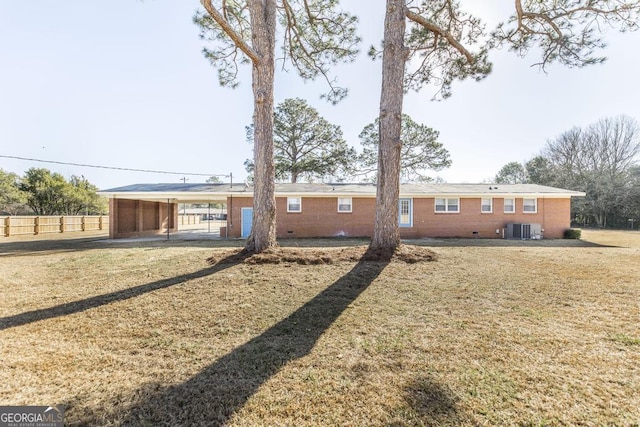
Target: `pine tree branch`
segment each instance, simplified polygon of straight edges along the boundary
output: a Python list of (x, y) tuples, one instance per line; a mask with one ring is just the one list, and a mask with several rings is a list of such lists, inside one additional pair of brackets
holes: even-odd
[(261, 56), (244, 40), (240, 34), (236, 32), (233, 28), (220, 12), (212, 5), (211, 0), (201, 0), (202, 5), (212, 18), (232, 40), (240, 50), (248, 56), (255, 65), (261, 62)]
[(469, 64), (473, 64), (475, 61), (473, 56), (452, 34), (429, 21), (420, 15), (407, 9), (405, 14), (407, 18), (432, 32), (445, 38), (449, 43), (452, 46), (464, 56)]
[(518, 27), (523, 28), (532, 33), (539, 34), (547, 34), (545, 33), (536, 32), (524, 24), (523, 18), (527, 18), (535, 20), (540, 20), (546, 22), (553, 30), (557, 35), (560, 40), (563, 36), (563, 32), (557, 25), (552, 18), (547, 15), (539, 13), (529, 12), (525, 12), (522, 6), (521, 0), (516, 0), (515, 3), (516, 12), (518, 19)]

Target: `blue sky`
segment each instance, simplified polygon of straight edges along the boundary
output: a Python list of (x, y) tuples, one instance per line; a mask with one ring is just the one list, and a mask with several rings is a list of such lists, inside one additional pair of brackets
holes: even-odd
[[(246, 142), (244, 127), (250, 123), (253, 109), (249, 69), (243, 70), (241, 86), (234, 90), (219, 87), (216, 72), (200, 53), (204, 44), (191, 20), (199, 5), (198, 1), (136, 0), (40, 2), (9, 0), (0, 4), (0, 155), (120, 167), (211, 174), (234, 174), (234, 182), (245, 179), (243, 161), (251, 156), (251, 146)], [(489, 181), (502, 166), (511, 161), (524, 161), (537, 154), (547, 141), (574, 126), (588, 125), (604, 117), (626, 114), (640, 121), (640, 33), (622, 34), (611, 31), (608, 35), (607, 63), (580, 70), (551, 66), (547, 75), (530, 66), (537, 57), (521, 59), (506, 51), (493, 52), (494, 72), (485, 81), (455, 83), (452, 98), (441, 102), (430, 102), (434, 88), (406, 95), (404, 109), (413, 119), (440, 131), (440, 140), (451, 152), (453, 167), (434, 174), (451, 183)], [(293, 73), (278, 71), (275, 93), (276, 103), (290, 97), (303, 97), (327, 119), (341, 127), (349, 144), (359, 147), (358, 133), (378, 115), (381, 63), (371, 61), (365, 53), (370, 44), (380, 44), (385, 3), (348, 0), (343, 5), (361, 18), (362, 52), (356, 62), (335, 68), (340, 83), (350, 88), (350, 97), (335, 107), (319, 99), (324, 87), (321, 83), (304, 83)], [(114, 171), (0, 158), (1, 169), (21, 174), (31, 167), (45, 167), (66, 176), (82, 175), (102, 189), (135, 183), (179, 182), (183, 176)], [(467, 1), (490, 23), (505, 19), (510, 7)], [(187, 176), (188, 182), (202, 182), (203, 177)]]

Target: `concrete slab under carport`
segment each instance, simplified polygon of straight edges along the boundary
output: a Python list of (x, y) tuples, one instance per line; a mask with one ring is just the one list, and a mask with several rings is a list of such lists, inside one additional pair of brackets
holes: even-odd
[[(219, 230), (215, 232), (214, 231), (210, 232), (204, 231), (200, 228), (188, 228), (169, 233), (150, 235), (129, 237), (104, 240), (108, 242), (120, 242), (124, 243), (129, 242), (160, 241), (172, 240), (173, 241), (204, 241), (209, 240), (213, 241), (220, 240), (245, 240), (243, 239), (229, 239), (224, 236), (220, 237)], [(183, 226), (186, 227), (193, 227), (191, 226)]]

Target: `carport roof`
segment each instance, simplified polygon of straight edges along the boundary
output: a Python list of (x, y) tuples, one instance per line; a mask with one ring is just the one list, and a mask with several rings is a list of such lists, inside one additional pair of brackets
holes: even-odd
[[(224, 183), (166, 183), (164, 184), (137, 184), (109, 189), (100, 191), (99, 194), (110, 197), (141, 200), (164, 201), (169, 200), (187, 202), (223, 200), (230, 196), (239, 197), (251, 197), (253, 193), (253, 187), (243, 183), (234, 184)], [(565, 198), (579, 196), (585, 196), (585, 193), (576, 191), (533, 184), (400, 184), (400, 197), (536, 197)], [(375, 197), (377, 185), (369, 183), (336, 183), (332, 184), (306, 183), (284, 183), (275, 185), (276, 196), (357, 197)]]

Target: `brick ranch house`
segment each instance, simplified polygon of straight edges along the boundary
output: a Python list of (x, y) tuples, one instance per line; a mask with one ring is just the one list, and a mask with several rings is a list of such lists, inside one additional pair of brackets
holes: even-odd
[[(401, 184), (398, 211), (401, 238), (439, 237), (486, 238), (562, 238), (564, 231), (570, 227), (570, 212), (571, 198), (586, 195), (580, 192), (532, 184)], [(232, 238), (248, 237), (251, 229), (253, 188), (244, 184), (140, 184), (105, 190), (99, 193), (110, 198), (110, 238), (161, 234), (178, 231), (178, 203), (226, 203), (228, 213), (226, 226), (221, 229), (220, 235)], [(374, 184), (341, 184), (276, 184), (277, 232), (278, 238), (347, 236), (354, 237), (370, 237), (373, 232), (376, 188)], [(531, 227), (522, 230), (521, 223)]]

